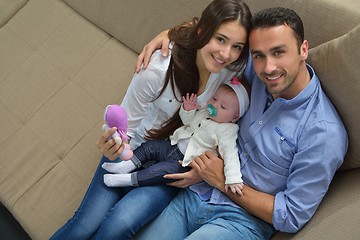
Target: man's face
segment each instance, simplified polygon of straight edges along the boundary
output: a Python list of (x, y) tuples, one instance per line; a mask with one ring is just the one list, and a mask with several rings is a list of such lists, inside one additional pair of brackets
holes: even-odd
[(308, 79), (305, 74), (307, 74), (305, 61), (308, 53), (308, 44), (305, 40), (299, 49), (293, 30), (284, 24), (279, 26), (254, 29), (250, 32), (249, 45), (252, 55), (255, 70), (258, 76), (266, 86), (268, 90), (272, 95), (274, 99), (281, 97), (286, 99), (290, 99), (294, 97), (306, 86)]

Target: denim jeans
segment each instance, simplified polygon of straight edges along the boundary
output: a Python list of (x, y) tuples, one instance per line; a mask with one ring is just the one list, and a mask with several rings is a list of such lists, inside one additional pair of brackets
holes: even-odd
[(137, 148), (134, 151), (134, 156), (132, 160), (137, 166), (141, 166), (145, 167), (145, 168), (134, 173), (134, 182), (136, 182), (138, 186), (147, 186), (151, 185), (164, 184), (169, 182), (173, 182), (175, 180), (162, 178), (165, 174), (182, 173), (190, 170), (190, 167), (182, 167), (178, 160), (183, 160), (184, 155), (181, 152), (176, 145), (171, 145), (170, 140), (152, 140), (143, 143)]
[(106, 186), (103, 182), (103, 176), (106, 171), (100, 166), (106, 161), (110, 161), (103, 156), (96, 171), (92, 181), (80, 206), (71, 219), (50, 238), (52, 240), (63, 240), (72, 239), (76, 240), (95, 239), (131, 239), (134, 234), (146, 224), (158, 215), (178, 193), (178, 189), (176, 188), (164, 185), (133, 188), (111, 188)]
[(256, 239), (270, 239), (276, 231), (271, 225), (251, 215), (241, 208), (238, 208), (226, 205), (216, 205), (200, 199), (197, 194), (188, 189), (184, 189), (177, 195), (163, 212), (152, 222), (148, 225), (137, 235), (136, 240), (184, 240), (201, 240), (205, 239), (210, 240), (216, 240), (241, 239), (245, 240)]

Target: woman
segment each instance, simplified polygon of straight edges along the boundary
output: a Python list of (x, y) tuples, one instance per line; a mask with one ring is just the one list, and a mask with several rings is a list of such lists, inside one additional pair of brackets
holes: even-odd
[[(135, 148), (147, 139), (163, 139), (168, 137), (181, 123), (178, 113), (181, 102), (181, 97), (188, 93), (198, 93), (198, 104), (204, 107), (207, 101), (221, 83), (230, 80), (236, 71), (243, 71), (248, 57), (248, 47), (247, 40), (250, 27), (251, 14), (246, 4), (239, 0), (213, 0), (203, 12), (200, 19), (194, 18), (191, 24), (183, 24), (168, 31), (172, 47), (172, 53), (166, 58), (162, 57), (160, 51), (154, 53), (150, 65), (144, 70), (134, 76), (121, 105), (128, 111), (130, 144), (132, 148)], [(133, 188), (109, 188), (103, 182), (103, 176), (106, 172), (100, 166), (105, 162), (117, 159), (123, 148), (116, 145), (113, 140), (106, 141), (115, 130), (111, 129), (99, 139), (97, 146), (104, 156), (101, 161), (87, 192), (79, 208), (75, 214), (62, 228), (57, 231), (51, 239), (130, 239), (139, 229), (158, 215), (178, 192), (177, 188), (164, 185)], [(183, 180), (185, 185), (196, 181), (191, 179), (192, 170), (187, 173), (190, 177)]]

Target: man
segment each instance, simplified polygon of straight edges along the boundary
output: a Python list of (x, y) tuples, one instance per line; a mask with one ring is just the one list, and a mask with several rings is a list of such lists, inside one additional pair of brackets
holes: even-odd
[[(335, 109), (321, 88), (320, 82), (312, 68), (306, 64), (308, 53), (308, 42), (304, 38), (303, 24), (299, 16), (292, 10), (284, 8), (270, 8), (259, 12), (253, 16), (253, 27), (249, 37), (251, 56), (244, 76), (252, 85), (250, 108), (239, 122), (238, 146), (244, 182), (243, 197), (225, 190), (222, 160), (209, 151), (194, 159), (191, 172), (164, 176), (179, 180), (171, 185), (185, 187), (195, 183), (198, 175), (205, 181), (182, 190), (157, 219), (156, 218), (136, 239), (269, 239), (277, 230), (285, 232), (297, 232), (308, 222), (315, 212), (324, 196), (336, 171), (342, 163), (348, 146), (347, 134), (342, 122)], [(163, 33), (146, 46), (147, 52), (140, 54), (137, 66), (137, 71), (144, 58), (148, 61), (150, 52), (161, 43), (165, 53), (167, 44)]]

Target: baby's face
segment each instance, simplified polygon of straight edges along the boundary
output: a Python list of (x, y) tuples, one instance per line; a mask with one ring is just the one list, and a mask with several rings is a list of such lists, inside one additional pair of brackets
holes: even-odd
[(216, 109), (216, 114), (213, 114), (209, 115), (210, 119), (211, 119), (216, 122), (221, 123), (227, 123), (231, 122), (235, 123), (238, 119), (239, 115), (239, 104), (237, 96), (233, 90), (230, 87), (228, 88), (224, 86), (220, 86), (218, 90), (215, 93), (208, 101), (208, 105), (211, 103), (212, 107)]

